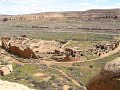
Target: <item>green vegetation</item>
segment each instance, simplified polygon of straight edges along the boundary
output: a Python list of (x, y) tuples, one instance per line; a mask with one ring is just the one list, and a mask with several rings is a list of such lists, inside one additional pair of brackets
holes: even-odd
[(15, 82), (26, 85), (30, 87), (29, 80), (27, 79), (34, 79), (32, 76), (32, 74), (37, 73), (39, 71), (39, 67), (34, 65), (26, 65), (20, 66), (22, 65), (13, 64), (13, 67), (14, 71), (10, 74), (3, 77), (0, 77), (1, 79), (10, 81)]
[[(25, 34), (32, 37), (37, 38), (45, 39), (50, 40), (68, 40), (83, 41), (92, 41), (109, 40), (113, 39), (114, 36), (110, 35), (108, 35), (108, 32), (111, 34), (119, 34), (119, 33), (117, 30), (116, 33), (114, 31), (105, 31), (105, 32), (100, 30), (96, 31), (97, 30), (90, 30), (92, 31), (86, 30), (82, 30), (78, 28), (118, 28), (120, 27), (120, 23), (118, 22), (87, 22), (70, 20), (54, 21), (49, 21), (45, 20), (47, 21), (42, 21), (26, 22), (22, 21), (16, 22), (2, 22), (0, 25), (0, 31), (1, 31), (0, 35), (3, 36), (12, 36), (17, 35), (17, 36)], [(99, 34), (94, 34), (96, 33), (101, 33)], [(92, 33), (87, 33), (87, 32), (91, 32)], [(83, 32), (85, 33), (80, 33)], [(104, 34), (101, 34), (102, 33)]]
[[(7, 36), (21, 35), (26, 34), (26, 35), (36, 39), (55, 40), (61, 41), (63, 40), (67, 41), (68, 40), (72, 40), (72, 42), (66, 47), (81, 47), (78, 49), (85, 49), (92, 48), (92, 46), (99, 42), (110, 41), (115, 39), (115, 37), (114, 35), (102, 34), (94, 34), (97, 33), (101, 33), (99, 32), (105, 33), (102, 31), (98, 31), (92, 30), (89, 32), (94, 32), (92, 33), (87, 33), (88, 31), (80, 30), (79, 28), (103, 28), (101, 27), (108, 28), (118, 28), (120, 27), (120, 23), (108, 22), (91, 22), (71, 21), (63, 21), (57, 22), (59, 21), (49, 22), (44, 21), (40, 22), (41, 21), (37, 22), (16, 22), (10, 22), (12, 23), (7, 22), (1, 23), (0, 28), (1, 32), (0, 35), (2, 36), (9, 35)], [(75, 88), (75, 90), (81, 90), (77, 88), (79, 87), (74, 86), (74, 84), (66, 78), (59, 72), (55, 70), (53, 70), (46, 66), (42, 65), (22, 65), (24, 66), (13, 64), (14, 70), (12, 73), (6, 76), (2, 77), (0, 77), (2, 80), (6, 80), (10, 81), (15, 82), (26, 85), (26, 86), (40, 90), (41, 87), (41, 90), (54, 90), (56, 86), (57, 90), (61, 90), (64, 84), (67, 84)], [(99, 73), (100, 69), (104, 66), (106, 62), (111, 61), (120, 56), (120, 52), (111, 56), (101, 59), (99, 59), (95, 61), (90, 61), (86, 60), (86, 62), (76, 63), (73, 64), (72, 67), (60, 66), (55, 66), (55, 68), (62, 70), (69, 76), (81, 84), (84, 85), (86, 84), (88, 80), (94, 76)], [(43, 73), (50, 77), (51, 78), (38, 77), (32, 76), (36, 73)], [(88, 59), (96, 58), (96, 56), (94, 56), (90, 53), (88, 53), (84, 56)], [(69, 29), (69, 27), (72, 27), (72, 29)], [(109, 33), (112, 33), (110, 30)], [(23, 61), (22, 59), (19, 61)], [(7, 19), (3, 20), (6, 21)], [(4, 61), (3, 64), (5, 64)], [(62, 77), (63, 81), (61, 79)], [(83, 32), (85, 33), (80, 33)]]
[(118, 57), (120, 57), (120, 52), (119, 52), (115, 54), (104, 58), (103, 59), (99, 59), (94, 61), (89, 61), (77, 63), (74, 63), (72, 67), (62, 67), (64, 66), (58, 67), (58, 68), (62, 69), (65, 73), (74, 79), (79, 82), (81, 82), (85, 85), (91, 78), (99, 73), (101, 69), (106, 63), (107, 62), (111, 61)]
[(91, 34), (83, 33), (85, 34), (74, 32), (75, 33), (71, 32), (39, 32), (39, 33), (31, 37), (40, 39), (53, 40), (67, 40), (82, 41), (99, 41), (108, 40), (112, 40), (113, 38), (113, 36), (112, 35), (108, 35), (96, 34)]
[[(23, 84), (31, 88), (34, 88), (38, 90), (55, 90), (55, 88), (62, 90), (60, 89), (62, 89), (64, 84), (70, 85), (72, 88), (76, 88), (76, 89), (80, 87), (76, 87), (72, 82), (68, 80), (60, 73), (55, 70), (53, 70), (48, 67), (44, 65), (21, 65), (13, 64), (14, 71), (8, 75), (4, 76), (0, 76), (0, 79), (9, 81), (18, 83)], [(46, 75), (43, 77), (37, 77), (33, 75), (37, 73), (43, 73)], [(63, 80), (59, 79), (62, 78), (63, 78)]]

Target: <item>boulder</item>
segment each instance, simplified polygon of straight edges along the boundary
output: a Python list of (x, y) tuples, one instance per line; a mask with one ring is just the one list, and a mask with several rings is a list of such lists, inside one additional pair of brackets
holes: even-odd
[(106, 64), (101, 70), (99, 74), (94, 77), (88, 82), (86, 86), (88, 90), (120, 90), (120, 58), (117, 58), (116, 60), (106, 63)]
[(0, 80), (0, 90), (34, 90), (36, 89), (31, 89), (21, 84), (16, 83), (12, 82), (4, 81)]
[(0, 75), (3, 76), (10, 74), (13, 70), (12, 64), (11, 64), (4, 66), (0, 68)]

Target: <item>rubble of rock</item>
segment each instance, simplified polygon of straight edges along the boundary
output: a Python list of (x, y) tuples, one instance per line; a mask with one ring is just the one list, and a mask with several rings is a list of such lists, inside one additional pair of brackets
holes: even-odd
[(100, 73), (94, 77), (88, 82), (86, 86), (88, 90), (120, 90), (120, 58), (117, 58), (116, 60), (109, 62), (102, 68)]
[(117, 49), (119, 45), (119, 41), (110, 41), (112, 42), (98, 43), (91, 48), (91, 47), (87, 49), (80, 50), (73, 47), (74, 48), (66, 48), (62, 49), (64, 48), (57, 50), (55, 50), (55, 53), (53, 59), (58, 61), (61, 62), (65, 62), (68, 61), (66, 62), (71, 61), (78, 61), (82, 59), (82, 60), (85, 59), (86, 60), (87, 59), (86, 56), (90, 54), (89, 53), (95, 56), (99, 57), (116, 49), (116, 47)]
[(1, 67), (0, 68), (0, 76), (4, 76), (10, 74), (13, 70), (12, 64), (7, 64), (9, 65), (5, 65)]
[(59, 49), (61, 46), (61, 44), (60, 43), (55, 41), (39, 40), (31, 39), (25, 36), (22, 36), (18, 37), (2, 37), (2, 48), (7, 49), (5, 50), (16, 55), (23, 58), (30, 58), (28, 59), (32, 58), (37, 59), (41, 57), (42, 57), (42, 55), (46, 54), (50, 54), (54, 53), (55, 49)]
[(78, 61), (84, 58), (85, 60), (87, 59), (86, 56), (87, 55), (90, 53), (93, 55), (97, 56), (98, 57), (104, 54), (114, 50), (119, 46), (119, 41), (107, 42), (103, 43), (105, 44), (99, 43), (95, 45), (93, 45), (93, 48), (89, 48), (88, 50), (80, 50), (73, 47), (74, 48), (64, 47), (71, 41), (69, 41), (64, 44), (61, 43), (53, 40), (49, 41), (48, 40), (36, 39), (31, 39), (29, 38), (25, 35), (18, 37), (13, 36), (15, 37), (2, 37), (1, 44), (2, 44), (2, 48), (4, 49), (8, 52), (18, 56), (19, 57), (30, 59), (40, 59), (40, 58), (44, 60), (48, 60), (50, 59), (55, 60), (59, 62), (67, 62)]
[(12, 82), (4, 81), (0, 80), (0, 90), (34, 90), (36, 89), (31, 89), (21, 84), (14, 83)]

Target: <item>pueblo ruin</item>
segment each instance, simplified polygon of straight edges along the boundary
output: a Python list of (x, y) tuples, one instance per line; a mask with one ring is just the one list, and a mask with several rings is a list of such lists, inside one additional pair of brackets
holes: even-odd
[(99, 57), (104, 54), (109, 52), (117, 48), (119, 44), (119, 42), (118, 41), (110, 42), (105, 44), (101, 44), (101, 43), (95, 45), (94, 48), (91, 48), (87, 50), (79, 50), (74, 48), (74, 47), (72, 48), (64, 47), (69, 43), (71, 42), (69, 41), (64, 44), (61, 43), (57, 41), (51, 40), (52, 41), (44, 40), (32, 39), (27, 37), (26, 35), (22, 35), (24, 36), (17, 37), (13, 36), (15, 37), (2, 37), (2, 48), (6, 50), (8, 52), (22, 58), (27, 59), (41, 59), (43, 60), (50, 59), (60, 62), (78, 61), (80, 61), (82, 57), (83, 60), (83, 56), (85, 59), (86, 54), (89, 53), (93, 54)]

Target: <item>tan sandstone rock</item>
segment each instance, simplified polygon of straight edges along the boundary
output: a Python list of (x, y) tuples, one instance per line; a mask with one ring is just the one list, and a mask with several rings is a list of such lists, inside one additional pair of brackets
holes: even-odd
[(117, 58), (116, 60), (109, 62), (102, 68), (99, 74), (94, 77), (88, 82), (86, 86), (88, 90), (120, 90), (120, 58)]
[(36, 89), (31, 89), (23, 85), (11, 82), (5, 81), (0, 80), (0, 90), (34, 90)]

